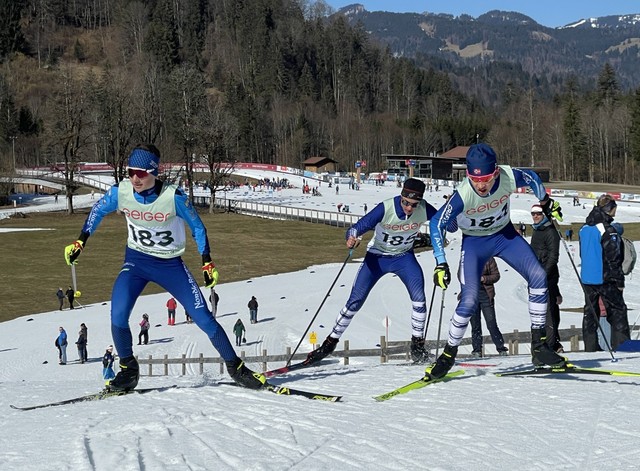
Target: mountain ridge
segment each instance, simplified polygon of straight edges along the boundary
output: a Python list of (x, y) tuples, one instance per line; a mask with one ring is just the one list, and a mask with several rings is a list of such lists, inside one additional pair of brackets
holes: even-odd
[(571, 75), (578, 77), (578, 83), (594, 82), (605, 64), (610, 63), (617, 75), (622, 89), (633, 89), (640, 86), (640, 14), (631, 13), (578, 20), (562, 27), (546, 27), (524, 14), (512, 11), (491, 10), (475, 18), (467, 14), (457, 15), (437, 13), (399, 13), (379, 11), (369, 12), (362, 4), (354, 3), (338, 10), (335, 14), (344, 16), (351, 25), (361, 25), (371, 38), (389, 48), (395, 56), (413, 58), (421, 66), (431, 67), (440, 61), (445, 61), (445, 65), (439, 64), (439, 68), (484, 67), (490, 62), (501, 62), (518, 65), (536, 82), (541, 78), (548, 94), (558, 93), (561, 85)]

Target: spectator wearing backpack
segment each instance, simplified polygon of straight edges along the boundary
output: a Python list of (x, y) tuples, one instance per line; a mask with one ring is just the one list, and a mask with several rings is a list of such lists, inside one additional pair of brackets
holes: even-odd
[(635, 266), (637, 258), (637, 255), (633, 241), (623, 237), (624, 231), (623, 225), (617, 222), (613, 222), (612, 225), (616, 231), (621, 237), (621, 241), (622, 247), (623, 252), (622, 271), (625, 276), (631, 274)]
[(581, 262), (581, 277), (585, 294), (585, 303), (582, 327), (585, 351), (590, 352), (601, 350), (597, 336), (598, 320), (598, 297), (602, 299), (607, 312), (607, 320), (611, 327), (611, 347), (614, 351), (619, 345), (630, 339), (630, 332), (626, 305), (623, 296), (625, 281), (622, 266), (624, 253), (622, 239), (612, 224), (618, 204), (610, 194), (603, 194), (598, 199), (596, 205), (591, 211), (579, 233)]

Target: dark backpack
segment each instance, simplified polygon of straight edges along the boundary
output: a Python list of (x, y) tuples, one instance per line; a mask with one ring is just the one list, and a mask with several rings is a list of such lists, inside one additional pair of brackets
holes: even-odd
[(637, 259), (637, 255), (636, 250), (632, 241), (624, 237), (621, 237), (622, 243), (623, 254), (623, 258), (621, 267), (624, 275), (629, 275), (633, 271)]

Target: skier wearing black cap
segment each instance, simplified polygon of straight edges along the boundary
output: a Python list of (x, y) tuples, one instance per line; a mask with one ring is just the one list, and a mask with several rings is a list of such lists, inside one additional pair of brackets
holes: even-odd
[(380, 278), (386, 274), (392, 273), (398, 276), (408, 290), (412, 305), (411, 323), (412, 333), (411, 354), (415, 362), (428, 362), (428, 353), (425, 349), (423, 335), (426, 316), (426, 302), (423, 272), (413, 252), (413, 243), (422, 225), (436, 213), (436, 209), (423, 199), (425, 185), (421, 180), (410, 178), (405, 181), (400, 195), (381, 202), (346, 231), (346, 244), (349, 249), (356, 247), (361, 236), (371, 230), (376, 231), (368, 245), (365, 258), (359, 269), (348, 300), (338, 315), (332, 331), (319, 348), (309, 353), (308, 361), (312, 363), (319, 361), (334, 351), (339, 339), (349, 325), (356, 313), (360, 310), (371, 290)]
[(447, 288), (451, 278), (444, 250), (444, 231), (454, 219), (463, 233), (460, 268), (461, 297), (450, 323), (447, 346), (434, 364), (427, 367), (426, 373), (435, 378), (443, 377), (454, 364), (457, 351), (472, 315), (477, 309), (481, 275), (485, 263), (493, 256), (501, 258), (527, 280), (529, 289), (529, 313), (531, 321), (532, 345), (532, 362), (537, 366), (548, 365), (557, 367), (567, 362), (547, 345), (545, 326), (548, 295), (546, 273), (527, 241), (518, 234), (510, 219), (510, 196), (517, 188), (530, 187), (546, 215), (562, 221), (561, 206), (548, 196), (539, 176), (533, 171), (497, 164), (496, 154), (489, 145), (482, 143), (470, 146), (466, 156), (467, 175), (453, 195), (430, 221), (430, 232), (436, 264), (434, 272), (434, 283), (443, 289)]

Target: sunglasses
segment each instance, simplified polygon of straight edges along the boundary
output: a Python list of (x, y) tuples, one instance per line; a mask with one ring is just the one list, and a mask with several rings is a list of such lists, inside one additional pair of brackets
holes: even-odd
[(498, 175), (499, 171), (497, 168), (493, 173), (486, 175), (481, 176), (477, 176), (471, 175), (467, 170), (467, 177), (472, 181), (476, 183), (485, 183), (490, 181), (496, 177)]
[(544, 214), (541, 212), (531, 212), (531, 216), (541, 216)]
[(417, 202), (413, 203), (403, 198), (401, 198), (401, 204), (406, 207), (416, 208), (420, 203), (421, 202)]
[(128, 174), (131, 179), (134, 175), (141, 179), (145, 178), (149, 176), (149, 174), (147, 171), (136, 169), (129, 168), (128, 170)]

